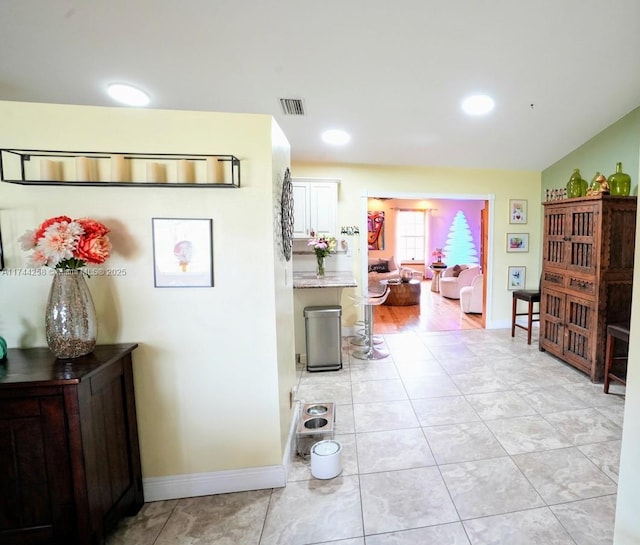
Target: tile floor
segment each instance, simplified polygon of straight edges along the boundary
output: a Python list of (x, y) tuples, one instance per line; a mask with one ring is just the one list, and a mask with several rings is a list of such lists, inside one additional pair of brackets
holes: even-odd
[(383, 336), (391, 357), (371, 362), (354, 359), (347, 339), (344, 343), (344, 370), (310, 374), (301, 368), (298, 395), (303, 402), (330, 401), (336, 402), (336, 438), (343, 445), (342, 475), (330, 480), (313, 479), (308, 462), (298, 459), (294, 462), (286, 488), (148, 503), (137, 516), (126, 520), (109, 536), (108, 545), (232, 545), (406, 545), (415, 544), (490, 545), (603, 545), (612, 543), (620, 444), (624, 402), (624, 386), (612, 385), (612, 395), (604, 395), (600, 385), (591, 384), (585, 375), (537, 349), (537, 340), (528, 347), (522, 331), (513, 340), (508, 330), (474, 330), (443, 333), (402, 333)]

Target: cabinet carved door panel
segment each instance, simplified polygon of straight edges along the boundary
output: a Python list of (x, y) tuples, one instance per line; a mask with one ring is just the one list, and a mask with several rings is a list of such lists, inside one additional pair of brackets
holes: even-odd
[(552, 211), (547, 208), (544, 219), (545, 223), (544, 227), (545, 241), (543, 260), (543, 265), (565, 268), (565, 252), (566, 242), (565, 238), (566, 216), (567, 211), (563, 208), (559, 208)]
[(570, 250), (567, 263), (567, 269), (580, 272), (591, 275), (595, 274), (596, 260), (598, 253), (596, 246), (598, 241), (598, 236), (599, 231), (595, 222), (596, 218), (599, 214), (596, 207), (592, 205), (586, 206), (576, 206), (569, 209), (568, 218), (570, 222), (569, 229), (569, 234)]
[(567, 297), (565, 313), (566, 319), (566, 325), (564, 351), (568, 359), (587, 372), (589, 372), (594, 355), (593, 350), (594, 335), (589, 332), (594, 330), (597, 323), (597, 317), (594, 311), (594, 306), (592, 302), (587, 301), (568, 295)]
[(540, 343), (543, 348), (555, 353), (562, 353), (564, 341), (563, 337), (564, 329), (563, 325), (564, 321), (565, 295), (551, 291), (547, 291), (543, 293), (541, 301), (541, 315), (546, 316), (542, 324), (542, 330), (540, 336)]
[(549, 267), (582, 272), (586, 274), (595, 274), (595, 257), (597, 253), (598, 229), (596, 221), (598, 215), (597, 208), (592, 205), (581, 205), (583, 206), (560, 207), (553, 209), (547, 209), (545, 215), (545, 243), (543, 261), (545, 266)]

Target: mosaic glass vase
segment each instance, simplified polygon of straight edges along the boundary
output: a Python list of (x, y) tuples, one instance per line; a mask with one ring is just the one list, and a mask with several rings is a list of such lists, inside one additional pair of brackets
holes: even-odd
[(76, 358), (90, 353), (96, 345), (97, 333), (97, 322), (94, 304), (83, 273), (80, 269), (56, 269), (50, 289), (45, 318), (47, 343), (51, 351), (59, 358)]

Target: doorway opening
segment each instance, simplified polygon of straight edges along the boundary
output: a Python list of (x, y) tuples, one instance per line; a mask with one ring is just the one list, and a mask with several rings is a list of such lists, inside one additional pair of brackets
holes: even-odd
[[(376, 332), (381, 334), (414, 330), (425, 331), (444, 331), (485, 328), (490, 309), (487, 303), (487, 281), (490, 273), (489, 220), (493, 197), (486, 195), (413, 195), (392, 194), (372, 194), (362, 198), (367, 220), (367, 230), (361, 237), (367, 237), (363, 259), (363, 285), (379, 279), (379, 275), (369, 274), (371, 263), (388, 261), (396, 263), (406, 280), (406, 269), (412, 269), (413, 281), (419, 280), (421, 284), (419, 304), (401, 305), (382, 305), (374, 307), (374, 320)], [(480, 277), (474, 284), (475, 308), (470, 312), (463, 312), (458, 298), (443, 296), (438, 288), (438, 275), (432, 265), (438, 253), (444, 254), (442, 261), (449, 267), (457, 266), (479, 268)], [(476, 306), (481, 289), (481, 310)], [(377, 222), (370, 222), (373, 216)]]

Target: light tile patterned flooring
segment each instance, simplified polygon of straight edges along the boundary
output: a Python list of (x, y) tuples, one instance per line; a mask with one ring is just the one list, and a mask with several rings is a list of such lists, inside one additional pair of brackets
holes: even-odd
[(537, 349), (537, 338), (530, 347), (522, 330), (512, 339), (508, 330), (474, 330), (432, 333), (409, 332), (383, 336), (391, 357), (377, 361), (360, 361), (351, 356), (353, 347), (344, 339), (344, 370), (334, 372), (309, 373), (301, 368), (298, 395), (303, 402), (336, 402), (336, 437), (343, 444), (342, 475), (326, 481), (312, 478), (308, 463), (299, 458), (294, 462), (286, 488), (148, 503), (136, 517), (125, 520), (107, 541), (108, 545), (232, 545), (418, 545), (433, 544), (472, 545), (603, 545), (612, 543), (620, 444), (624, 402), (624, 386), (612, 385), (613, 395), (606, 395), (583, 374)]

